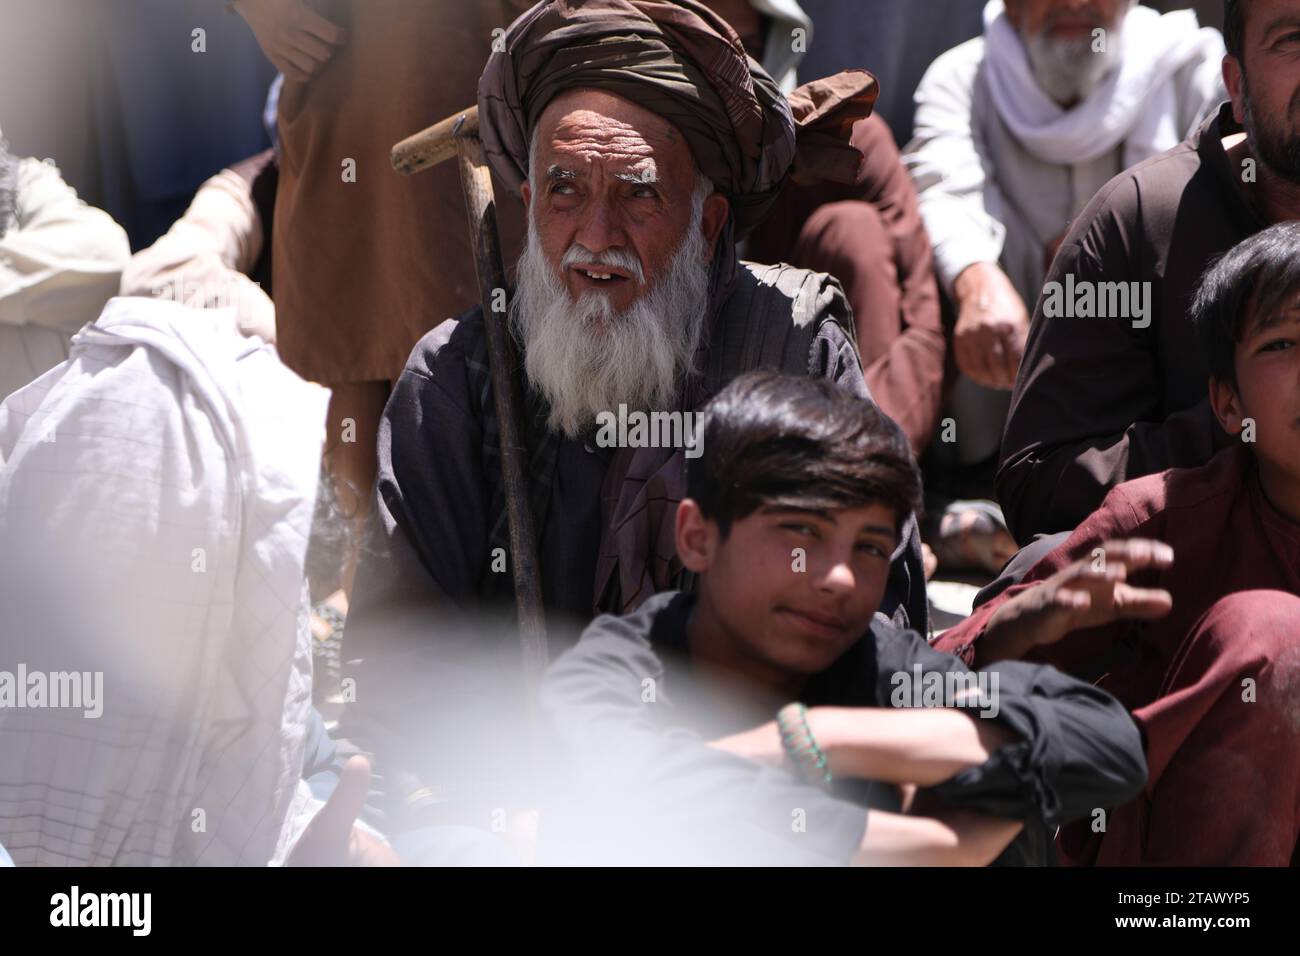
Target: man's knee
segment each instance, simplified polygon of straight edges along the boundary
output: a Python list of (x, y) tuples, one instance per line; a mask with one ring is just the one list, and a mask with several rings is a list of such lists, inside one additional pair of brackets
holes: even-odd
[(821, 205), (811, 214), (801, 230), (792, 255), (793, 265), (830, 274), (839, 280), (852, 307), (859, 348), (865, 366), (878, 357), (900, 331), (901, 292), (892, 243), (885, 224), (876, 208), (865, 201), (848, 200)]
[(1275, 657), (1291, 648), (1300, 648), (1300, 596), (1278, 590), (1251, 590), (1232, 593), (1217, 600), (1205, 613), (1194, 629), (1200, 641), (1220, 657), (1241, 657), (1244, 661), (1257, 656)]
[(811, 214), (800, 231), (795, 248), (795, 256), (802, 267), (830, 271), (820, 266), (841, 265), (853, 259), (868, 261), (888, 261), (892, 267), (892, 252), (885, 223), (874, 206), (862, 200), (846, 200), (822, 205)]
[(1294, 713), (1292, 723), (1300, 730), (1300, 651), (1300, 597), (1287, 592), (1272, 590), (1251, 590), (1230, 594), (1214, 603), (1193, 629), (1183, 657), (1191, 665), (1203, 664), (1215, 667), (1241, 685), (1243, 699), (1262, 705), (1262, 709), (1271, 711), (1283, 706)]

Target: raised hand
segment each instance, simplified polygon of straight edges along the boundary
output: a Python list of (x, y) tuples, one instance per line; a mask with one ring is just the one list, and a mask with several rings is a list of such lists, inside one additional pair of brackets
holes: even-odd
[(1132, 572), (1148, 569), (1164, 569), (1173, 565), (1173, 548), (1161, 541), (1137, 538), (1107, 541), (1088, 555), (1004, 603), (991, 617), (981, 642), (981, 658), (986, 661), (1019, 656), (1032, 647), (1055, 643), (1073, 631), (1104, 625), (1120, 620), (1154, 620), (1170, 613), (1173, 599), (1167, 590), (1134, 587), (1127, 580)]

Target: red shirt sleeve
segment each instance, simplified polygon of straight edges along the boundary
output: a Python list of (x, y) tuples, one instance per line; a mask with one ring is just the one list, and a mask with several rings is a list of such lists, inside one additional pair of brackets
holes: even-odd
[[(1089, 558), (1095, 548), (1112, 539), (1143, 537), (1164, 540), (1164, 483), (1162, 475), (1155, 475), (1116, 487), (1107, 495), (1101, 507), (1081, 523), (1068, 539), (1033, 566), (1021, 581), (977, 609), (969, 618), (944, 632), (933, 644), (936, 649), (957, 655), (974, 667), (976, 643), (984, 636), (990, 618), (1003, 604), (1078, 560)], [(1105, 649), (1128, 627), (1128, 621), (1112, 625), (1075, 632), (1056, 644), (1031, 654), (1034, 660), (1052, 664), (1069, 674), (1080, 663)]]

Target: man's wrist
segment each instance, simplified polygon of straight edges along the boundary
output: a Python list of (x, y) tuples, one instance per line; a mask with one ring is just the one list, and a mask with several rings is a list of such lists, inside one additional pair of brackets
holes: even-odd
[(815, 707), (808, 711), (808, 724), (821, 749), (826, 755), (832, 772), (839, 777), (886, 779), (896, 754), (891, 746), (890, 734), (876, 717), (885, 717), (887, 712), (876, 708)]
[(953, 292), (959, 303), (979, 294), (984, 287), (989, 268), (998, 269), (996, 263), (977, 261), (965, 267), (956, 277), (953, 283)]
[(812, 726), (808, 709), (802, 703), (792, 702), (781, 709), (777, 716), (776, 724), (786, 761), (798, 775), (807, 781), (828, 787), (832, 783), (834, 776), (829, 757)]
[(843, 731), (845, 716), (851, 712), (846, 708), (821, 706), (807, 709), (806, 719), (809, 729), (819, 748), (826, 757), (830, 768), (836, 776), (844, 776), (843, 755), (846, 736)]
[[(976, 643), (975, 662), (977, 666), (1000, 660), (1019, 660), (1040, 641), (1035, 639), (1023, 618), (1013, 606), (1014, 597), (992, 614), (985, 626), (984, 632)], [(1045, 630), (1047, 625), (1040, 622), (1039, 629)]]

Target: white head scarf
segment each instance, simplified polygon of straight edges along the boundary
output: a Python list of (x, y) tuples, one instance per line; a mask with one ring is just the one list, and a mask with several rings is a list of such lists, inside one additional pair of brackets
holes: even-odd
[(1217, 72), (1225, 48), (1218, 30), (1199, 27), (1194, 11), (1181, 10), (1161, 15), (1148, 7), (1133, 5), (1124, 18), (1118, 40), (1122, 45), (1120, 63), (1085, 100), (1067, 110), (1052, 100), (1036, 82), (1022, 40), (1006, 15), (1002, 0), (990, 0), (984, 10), (985, 70), (994, 107), (1012, 134), (1026, 149), (1045, 162), (1057, 164), (1089, 163), (1124, 144), (1126, 167), (1179, 144), (1188, 131), (1176, 128), (1177, 104), (1173, 76), (1188, 63), (1199, 60)]

